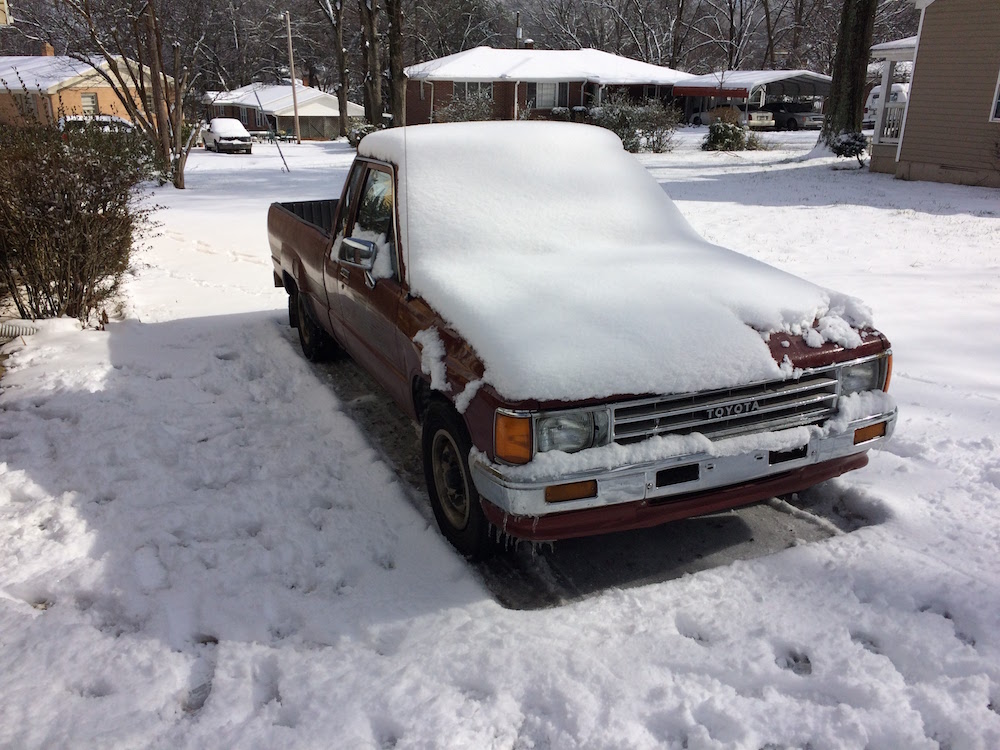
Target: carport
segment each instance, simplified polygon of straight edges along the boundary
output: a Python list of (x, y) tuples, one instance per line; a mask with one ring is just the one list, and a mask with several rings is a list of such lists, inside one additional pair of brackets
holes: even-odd
[(688, 120), (695, 112), (707, 110), (707, 105), (701, 110), (694, 109), (696, 99), (742, 99), (748, 102), (757, 99), (761, 105), (768, 96), (795, 98), (809, 96), (824, 97), (829, 95), (832, 77), (806, 70), (742, 70), (717, 72), (683, 79), (674, 84), (673, 93), (674, 97), (688, 97), (684, 115)]

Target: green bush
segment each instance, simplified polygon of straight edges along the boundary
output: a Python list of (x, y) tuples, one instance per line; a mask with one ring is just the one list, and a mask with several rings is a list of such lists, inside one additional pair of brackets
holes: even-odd
[(860, 132), (843, 132), (833, 138), (830, 144), (831, 150), (839, 157), (849, 158), (853, 157), (857, 158), (860, 166), (864, 167), (864, 156), (867, 152), (868, 144), (867, 138)]
[(147, 141), (137, 132), (104, 132), (99, 125), (62, 133), (56, 126), (37, 123), (22, 126), (0, 125), (0, 185), (5, 186), (0, 192), (0, 282), (23, 318), (74, 317), (86, 322), (118, 292), (135, 246), (144, 231), (150, 227), (151, 208), (138, 205), (139, 186), (153, 174), (153, 161)]
[(621, 138), (623, 145), (628, 152), (652, 151), (656, 153), (662, 153), (671, 150), (674, 132), (681, 118), (679, 111), (673, 108), (667, 108), (657, 100), (648, 100), (642, 103), (633, 102), (623, 93), (618, 92), (612, 95), (607, 102), (590, 110), (588, 119), (590, 123), (610, 130)]
[(350, 145), (355, 149), (362, 139), (367, 135), (379, 129), (378, 127), (369, 123), (359, 118), (354, 118), (350, 124), (347, 137)]
[(738, 122), (734, 122), (732, 118), (723, 113), (709, 126), (709, 131), (702, 143), (701, 150), (715, 151), (765, 150), (766, 146), (758, 134), (751, 132)]

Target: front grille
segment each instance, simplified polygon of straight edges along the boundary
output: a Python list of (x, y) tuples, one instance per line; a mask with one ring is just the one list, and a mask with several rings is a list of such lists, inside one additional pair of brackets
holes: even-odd
[(837, 410), (838, 382), (835, 370), (804, 375), (797, 380), (772, 382), (736, 388), (643, 400), (613, 406), (613, 441), (622, 444), (634, 443), (658, 435), (700, 433), (710, 437), (723, 437), (747, 433), (781, 429), (821, 423)]

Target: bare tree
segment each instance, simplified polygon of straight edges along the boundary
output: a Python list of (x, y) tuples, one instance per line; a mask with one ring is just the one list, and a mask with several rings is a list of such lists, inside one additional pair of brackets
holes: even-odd
[(381, 39), (378, 30), (378, 0), (358, 0), (358, 7), (361, 23), (364, 47), (365, 73), (363, 81), (365, 97), (365, 104), (366, 118), (369, 123), (380, 125), (383, 112), (381, 86), (382, 72), (380, 63), (381, 53), (380, 45)]
[(339, 135), (347, 136), (349, 119), (348, 110), (348, 96), (350, 87), (347, 51), (344, 45), (344, 7), (341, 0), (314, 0), (323, 16), (329, 23), (333, 38), (334, 61), (337, 73), (337, 83), (335, 87), (335, 92), (338, 98), (339, 112)]
[(389, 59), (388, 74), (390, 109), (393, 126), (405, 125), (405, 107), (406, 81), (403, 69), (403, 17), (402, 0), (386, 0), (386, 8), (388, 19), (388, 55)]

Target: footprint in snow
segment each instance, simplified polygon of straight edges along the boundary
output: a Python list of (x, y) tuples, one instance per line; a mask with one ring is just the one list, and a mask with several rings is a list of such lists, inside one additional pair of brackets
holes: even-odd
[(774, 662), (780, 667), (790, 671), (797, 675), (803, 676), (810, 675), (812, 671), (811, 661), (807, 655), (797, 651), (791, 650), (783, 655), (779, 655)]

